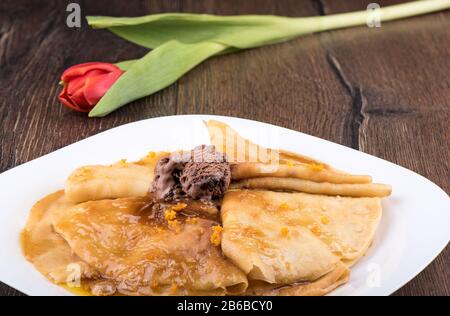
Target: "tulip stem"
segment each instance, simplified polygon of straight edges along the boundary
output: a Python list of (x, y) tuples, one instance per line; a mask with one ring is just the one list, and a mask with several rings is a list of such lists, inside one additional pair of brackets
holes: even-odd
[[(307, 28), (313, 32), (319, 32), (342, 28), (350, 27), (367, 24), (372, 13), (370, 10), (361, 11), (353, 12), (329, 15), (316, 17), (296, 18), (298, 23), (299, 31), (302, 32)], [(396, 5), (388, 6), (380, 8), (380, 22), (390, 21), (434, 12), (450, 8), (450, 0), (419, 0)]]

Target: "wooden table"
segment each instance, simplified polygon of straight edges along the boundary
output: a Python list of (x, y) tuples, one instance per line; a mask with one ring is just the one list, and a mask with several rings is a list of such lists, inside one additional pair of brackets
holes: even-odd
[[(180, 114), (213, 114), (235, 116), (267, 122), (307, 133), (369, 153), (403, 166), (423, 175), (441, 186), (446, 192), (450, 191), (449, 169), (450, 67), (450, 11), (382, 24), (381, 28), (359, 27), (307, 36), (285, 43), (217, 57), (202, 64), (165, 90), (136, 102), (100, 119), (91, 119), (62, 107), (56, 98), (59, 92), (58, 79), (64, 69), (74, 64), (90, 61), (114, 62), (142, 56), (147, 50), (120, 39), (107, 31), (89, 29), (84, 23), (80, 29), (69, 29), (66, 25), (66, 1), (1, 0), (0, 5), (0, 111), (1, 123), (0, 172), (4, 171), (62, 147), (121, 124), (152, 117)], [(271, 14), (293, 16), (309, 16), (364, 9), (370, 1), (346, 0), (301, 1), (297, 0), (237, 0), (119, 1), (80, 1), (83, 15), (131, 16), (170, 11), (222, 14)], [(395, 294), (400, 295), (450, 295), (450, 246), (431, 265)], [(17, 291), (1, 283), (0, 295), (21, 295)], [(382, 6), (405, 1), (376, 1)]]

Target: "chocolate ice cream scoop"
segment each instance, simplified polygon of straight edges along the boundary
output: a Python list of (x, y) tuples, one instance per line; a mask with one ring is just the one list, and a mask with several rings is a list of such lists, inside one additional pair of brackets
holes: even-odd
[(184, 167), (184, 163), (176, 159), (175, 155), (171, 155), (162, 158), (159, 160), (155, 168), (155, 174), (152, 191), (154, 192), (157, 199), (176, 198), (181, 192), (181, 186), (179, 181), (179, 177), (181, 172)]
[(180, 177), (180, 182), (183, 190), (186, 194), (195, 199), (213, 199), (221, 197), (225, 192), (230, 184), (231, 176), (230, 166), (226, 159), (226, 155), (216, 152), (214, 146), (203, 146), (205, 145), (194, 148), (193, 153), (193, 159), (185, 165)]
[(174, 199), (181, 196), (186, 195), (194, 199), (215, 199), (223, 196), (229, 185), (231, 180), (231, 173), (229, 164), (226, 155), (215, 151), (215, 147), (211, 146), (201, 145), (188, 152), (174, 154), (160, 159), (155, 169), (155, 177), (153, 185), (153, 191), (158, 199)]

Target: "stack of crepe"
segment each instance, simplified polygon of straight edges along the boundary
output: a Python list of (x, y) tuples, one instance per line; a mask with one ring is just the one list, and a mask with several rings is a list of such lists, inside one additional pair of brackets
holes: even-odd
[[(220, 151), (227, 154), (232, 166), (232, 184), (221, 202), (220, 212), (212, 203), (191, 202), (179, 207), (179, 203), (166, 205), (157, 204), (148, 193), (152, 183), (154, 167), (158, 159), (169, 153), (153, 153), (136, 163), (120, 162), (110, 166), (85, 166), (74, 171), (67, 180), (65, 190), (50, 195), (37, 203), (33, 208), (22, 236), (25, 255), (41, 273), (57, 284), (64, 284), (77, 278), (81, 285), (96, 295), (324, 295), (349, 279), (349, 269), (369, 248), (381, 217), (380, 198), (390, 194), (390, 186), (372, 183), (371, 177), (347, 174), (313, 159), (292, 153), (263, 148), (241, 137), (227, 125), (217, 121), (207, 121), (207, 126), (212, 144)], [(177, 210), (176, 219), (168, 218), (166, 212), (161, 213), (161, 208)]]

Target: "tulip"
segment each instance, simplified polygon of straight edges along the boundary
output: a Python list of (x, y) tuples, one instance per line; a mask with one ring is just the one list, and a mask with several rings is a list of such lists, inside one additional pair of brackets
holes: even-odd
[(127, 71), (90, 112), (89, 117), (99, 117), (104, 116), (132, 101), (152, 94), (167, 87), (200, 63), (213, 56), (280, 42), (292, 39), (301, 35), (366, 24), (380, 18), (382, 22), (428, 13), (450, 8), (450, 0), (423, 0), (383, 7), (376, 11), (370, 10), (311, 17), (289, 17), (254, 15), (228, 16), (182, 13), (166, 13), (135, 17), (87, 16), (88, 24), (95, 28), (106, 28), (124, 39), (152, 50), (140, 59), (121, 62), (119, 66)]
[(67, 107), (76, 111), (83, 112), (88, 112), (95, 106), (108, 90), (124, 72), (118, 67), (113, 64), (100, 62), (90, 62), (73, 66), (64, 71), (61, 78), (64, 87), (59, 96), (59, 100)]

